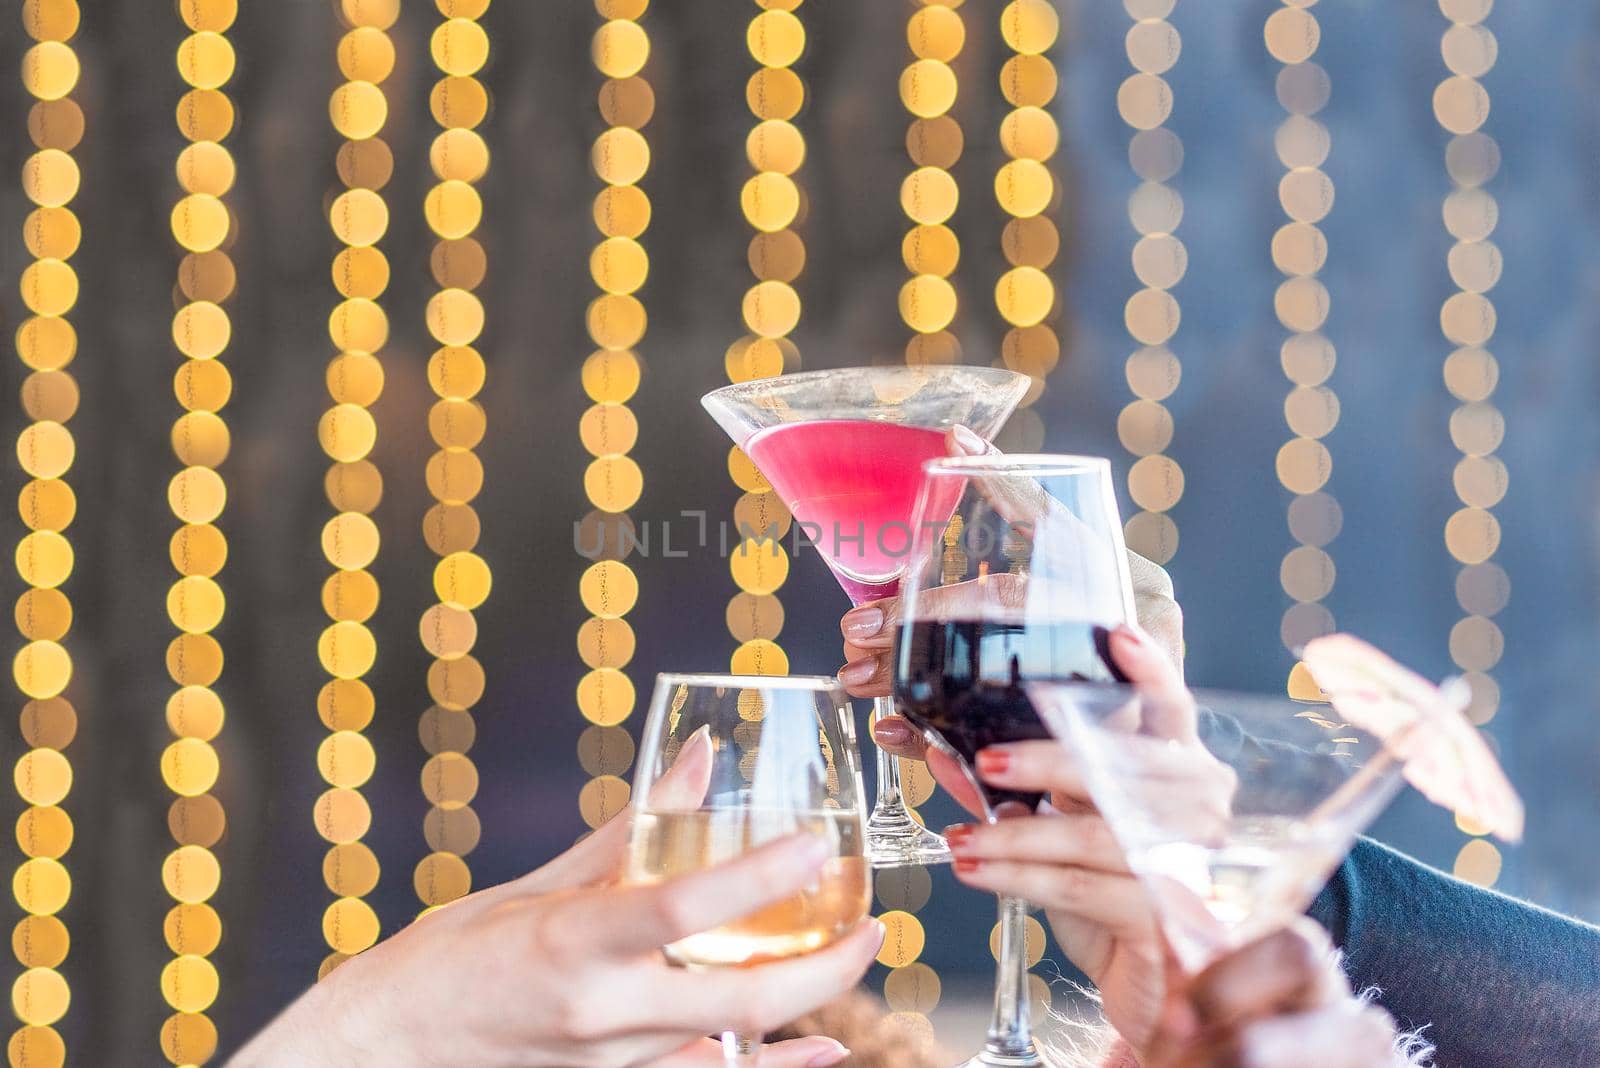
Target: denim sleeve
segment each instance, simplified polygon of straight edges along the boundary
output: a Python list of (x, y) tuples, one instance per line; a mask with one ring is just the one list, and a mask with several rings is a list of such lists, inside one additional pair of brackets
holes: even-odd
[(1600, 928), (1464, 883), (1374, 842), (1362, 838), (1309, 910), (1343, 951), (1353, 987), (1380, 989), (1379, 1001), (1405, 1029), (1427, 1028), (1423, 1035), (1437, 1047), (1436, 1065), (1446, 1068), (1600, 1068)]

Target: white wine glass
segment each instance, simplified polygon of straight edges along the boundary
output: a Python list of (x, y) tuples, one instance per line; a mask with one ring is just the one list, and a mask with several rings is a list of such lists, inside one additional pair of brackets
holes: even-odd
[[(625, 876), (630, 883), (648, 883), (719, 865), (769, 842), (799, 833), (822, 837), (833, 850), (813, 884), (793, 896), (711, 930), (693, 934), (664, 948), (668, 959), (687, 968), (740, 967), (816, 951), (847, 934), (869, 913), (870, 901), (869, 865), (864, 853), (865, 804), (849, 700), (835, 678), (661, 674), (657, 678), (634, 780), (635, 813)], [(704, 747), (704, 789), (697, 803), (686, 803), (679, 783), (671, 792), (652, 789), (690, 747)], [(748, 1067), (758, 1063), (761, 1036), (727, 1032), (721, 1036), (727, 1065)]]

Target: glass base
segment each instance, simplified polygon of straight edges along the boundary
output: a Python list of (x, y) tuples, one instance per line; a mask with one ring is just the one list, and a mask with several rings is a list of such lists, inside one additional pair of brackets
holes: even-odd
[(1049, 1068), (1049, 1064), (1030, 1043), (1027, 1050), (1022, 1053), (1004, 1053), (986, 1049), (961, 1064), (957, 1068)]
[(902, 809), (896, 810), (872, 812), (866, 824), (867, 854), (873, 868), (938, 865), (951, 862), (952, 854), (944, 838), (917, 823)]

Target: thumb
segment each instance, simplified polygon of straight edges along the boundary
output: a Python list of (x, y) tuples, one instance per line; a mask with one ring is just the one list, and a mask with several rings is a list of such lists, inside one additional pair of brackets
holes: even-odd
[(1138, 690), (1144, 726), (1158, 737), (1192, 740), (1198, 737), (1198, 713), (1193, 695), (1189, 692), (1179, 669), (1144, 631), (1123, 623), (1111, 631), (1109, 637), (1110, 654), (1116, 668)]
[[(807, 1037), (762, 1045), (760, 1058), (761, 1068), (824, 1068), (841, 1063), (849, 1056), (850, 1051), (834, 1039), (818, 1036)], [(721, 1043), (709, 1038), (696, 1041), (676, 1052), (654, 1062), (655, 1068), (719, 1068), (726, 1063)]]
[[(502, 896), (552, 892), (613, 880), (617, 875), (625, 858), (635, 805), (629, 805), (606, 823), (565, 852), (538, 869), (490, 892), (497, 901)], [(657, 808), (691, 810), (699, 806), (709, 786), (714, 756), (708, 728), (701, 727), (685, 740), (673, 765), (653, 785), (650, 798)]]
[[(1050, 512), (1050, 499), (1043, 486), (1031, 479), (972, 477), (972, 484), (1004, 520), (1026, 533), (1028, 526)], [(946, 432), (946, 456), (955, 459), (1002, 455), (998, 448), (967, 427), (956, 425)]]
[(949, 429), (946, 434), (946, 452), (949, 457), (956, 458), (997, 454), (1000, 450), (974, 431), (963, 425), (957, 424)]

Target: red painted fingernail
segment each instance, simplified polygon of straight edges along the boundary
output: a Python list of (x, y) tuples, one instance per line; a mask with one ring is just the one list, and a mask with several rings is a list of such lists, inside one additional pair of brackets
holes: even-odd
[(977, 755), (977, 767), (981, 777), (988, 777), (1004, 775), (1010, 767), (1011, 761), (1011, 754), (1001, 749), (990, 748), (980, 751)]
[(976, 872), (982, 863), (980, 859), (974, 858), (958, 857), (953, 862), (953, 867), (955, 872), (962, 874), (972, 874)]
[(952, 850), (959, 850), (967, 846), (975, 828), (964, 823), (947, 827), (943, 833), (948, 844)]

